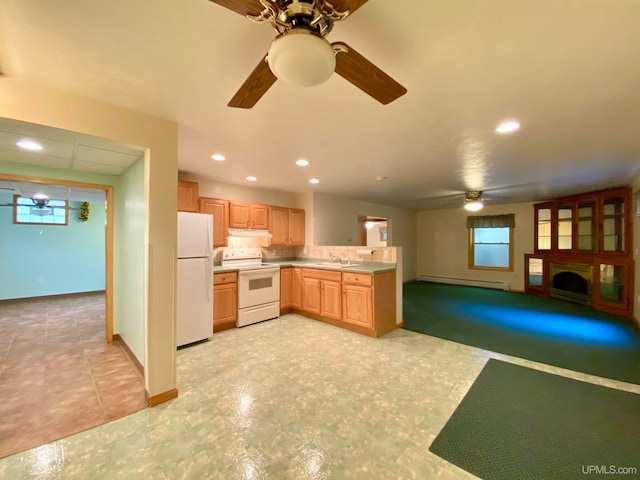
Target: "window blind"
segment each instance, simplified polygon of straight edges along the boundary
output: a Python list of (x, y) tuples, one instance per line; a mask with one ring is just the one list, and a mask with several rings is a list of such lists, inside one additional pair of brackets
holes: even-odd
[(467, 216), (467, 228), (496, 228), (515, 227), (515, 214), (503, 214), (505, 215), (482, 216)]

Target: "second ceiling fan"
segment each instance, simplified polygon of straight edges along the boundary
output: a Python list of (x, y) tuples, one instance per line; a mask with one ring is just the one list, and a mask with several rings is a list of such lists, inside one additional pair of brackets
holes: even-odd
[(366, 0), (274, 0), (209, 0), (257, 22), (269, 22), (278, 33), (267, 54), (259, 63), (227, 105), (231, 107), (252, 108), (278, 78), (293, 85), (308, 86), (317, 85), (327, 80), (334, 71), (360, 89), (383, 104), (388, 104), (406, 93), (406, 89), (344, 42), (329, 43), (325, 38), (333, 27), (334, 22), (343, 20), (368, 1)]

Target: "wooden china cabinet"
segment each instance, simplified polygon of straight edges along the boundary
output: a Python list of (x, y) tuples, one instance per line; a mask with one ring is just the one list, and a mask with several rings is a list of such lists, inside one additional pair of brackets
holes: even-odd
[[(525, 254), (525, 290), (530, 293), (546, 296), (550, 295), (590, 305), (597, 309), (628, 316), (632, 315), (634, 266), (632, 250), (631, 188), (626, 187), (562, 198), (534, 205), (534, 254)], [(568, 289), (568, 297), (563, 297), (562, 292), (558, 295), (559, 287)], [(576, 298), (570, 290), (574, 290), (579, 293)], [(564, 278), (566, 285), (558, 285)]]

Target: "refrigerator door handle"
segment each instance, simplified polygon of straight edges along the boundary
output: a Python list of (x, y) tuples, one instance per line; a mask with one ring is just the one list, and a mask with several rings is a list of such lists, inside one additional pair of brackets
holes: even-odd
[(207, 299), (210, 299), (212, 295), (213, 283), (213, 258), (209, 257), (207, 260), (207, 266), (205, 269), (206, 280), (205, 284), (207, 289)]

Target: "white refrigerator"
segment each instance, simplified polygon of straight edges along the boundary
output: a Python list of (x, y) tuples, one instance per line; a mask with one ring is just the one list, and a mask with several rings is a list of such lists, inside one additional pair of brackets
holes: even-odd
[(177, 265), (177, 311), (176, 342), (178, 347), (206, 339), (213, 335), (213, 216), (208, 214), (178, 212)]

